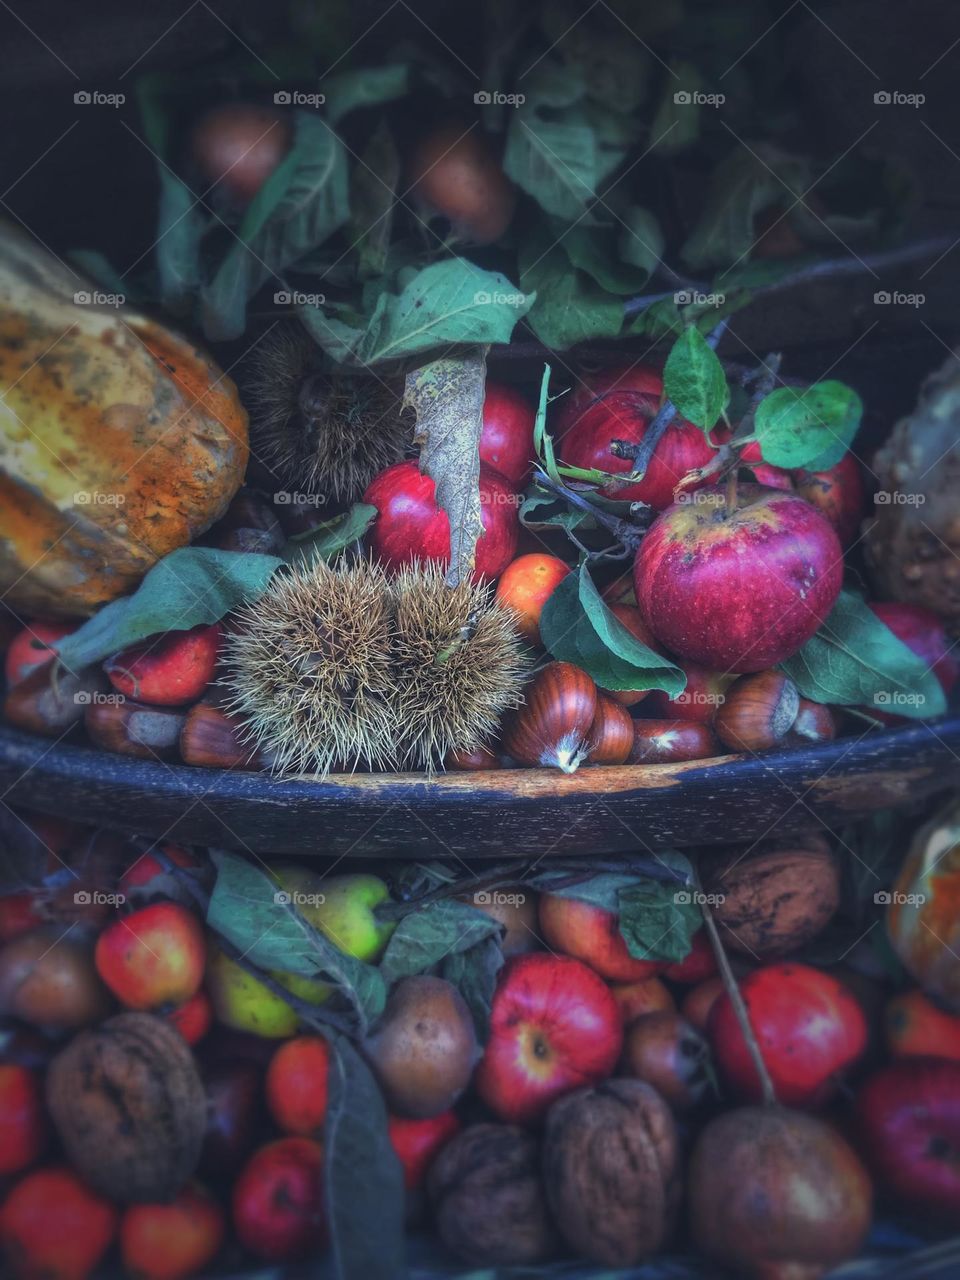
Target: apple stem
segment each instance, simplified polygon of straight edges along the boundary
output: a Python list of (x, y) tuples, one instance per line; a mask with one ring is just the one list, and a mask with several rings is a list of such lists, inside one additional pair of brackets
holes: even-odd
[(734, 513), (737, 509), (738, 487), (738, 468), (733, 466), (727, 476), (725, 505), (725, 513), (728, 517)]
[[(729, 998), (759, 1079), (764, 1105), (777, 1105), (777, 1099), (772, 1081), (754, 1032), (749, 1020), (748, 1011), (711, 911), (701, 894), (701, 911), (719, 969), (724, 989)], [(694, 874), (697, 890), (701, 893), (701, 884), (698, 870), (695, 865)]]

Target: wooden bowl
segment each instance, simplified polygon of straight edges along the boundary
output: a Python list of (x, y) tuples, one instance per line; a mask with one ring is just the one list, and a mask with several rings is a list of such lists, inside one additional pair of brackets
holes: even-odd
[(263, 773), (217, 771), (138, 760), (48, 740), (0, 726), (0, 797), (5, 803), (153, 837), (245, 849), (259, 854), (466, 859), (638, 852), (660, 847), (720, 844), (803, 830), (834, 828), (871, 811), (916, 802), (960, 784), (960, 713), (939, 719), (804, 748), (753, 756), (731, 755), (676, 765), (584, 767), (572, 775), (541, 769), (440, 774), (362, 774), (277, 780)]

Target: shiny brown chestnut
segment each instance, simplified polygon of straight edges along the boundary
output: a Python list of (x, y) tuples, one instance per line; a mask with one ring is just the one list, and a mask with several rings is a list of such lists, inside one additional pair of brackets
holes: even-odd
[(444, 761), (444, 766), (447, 770), (456, 771), (481, 771), (497, 769), (501, 769), (502, 765), (497, 755), (487, 747), (481, 746), (473, 750), (468, 751), (464, 750), (452, 751), (448, 753)]
[(800, 697), (798, 713), (793, 725), (784, 738), (784, 744), (792, 746), (807, 746), (833, 740), (837, 735), (837, 721), (831, 707)]
[(179, 709), (144, 705), (115, 694), (97, 695), (85, 709), (84, 726), (88, 736), (94, 744), (105, 750), (144, 759), (167, 759), (177, 756), (180, 733), (185, 719), (185, 713)]
[(647, 764), (677, 762), (708, 758), (720, 754), (720, 748), (709, 726), (695, 721), (642, 719), (634, 721), (634, 739), (628, 762), (636, 764)]
[(626, 707), (604, 692), (598, 690), (596, 714), (588, 736), (587, 763), (599, 765), (620, 765), (627, 762), (634, 741), (633, 721)]
[(556, 767), (567, 773), (574, 772), (587, 754), (589, 733), (597, 711), (597, 688), (592, 678), (574, 664), (554, 661), (541, 670), (525, 690), (525, 702), (506, 722), (502, 740), (503, 750), (518, 763), (531, 766)]
[(201, 702), (190, 708), (183, 723), (179, 738), (180, 755), (185, 763), (201, 767), (225, 769), (245, 769), (256, 770), (264, 767), (264, 761), (255, 744), (243, 738), (243, 726), (239, 720), (219, 707), (207, 702)]
[(45, 664), (10, 689), (3, 704), (3, 718), (18, 728), (48, 737), (59, 737), (82, 721), (86, 709), (97, 694), (105, 693), (110, 687), (108, 679), (99, 668), (90, 668), (74, 673), (61, 669), (54, 674), (52, 664)]
[(722, 743), (734, 751), (759, 751), (771, 748), (781, 742), (793, 725), (798, 715), (800, 700), (796, 685), (780, 671), (770, 669), (739, 677), (726, 691), (724, 700), (717, 710), (713, 724), (714, 730)]

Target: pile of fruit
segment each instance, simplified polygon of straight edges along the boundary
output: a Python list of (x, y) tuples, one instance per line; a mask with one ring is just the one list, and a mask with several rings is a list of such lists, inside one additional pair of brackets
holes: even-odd
[[(18, 819), (6, 836), (6, 859), (34, 868), (32, 886), (0, 896), (0, 1237), (5, 1273), (21, 1280), (86, 1280), (114, 1263), (132, 1280), (185, 1280), (231, 1267), (339, 1255), (343, 1274), (403, 1274), (404, 1229), (427, 1232), (464, 1265), (544, 1264), (570, 1256), (611, 1269), (690, 1249), (757, 1280), (817, 1277), (863, 1248), (875, 1210), (908, 1215), (918, 1229), (951, 1223), (960, 1209), (960, 1016), (956, 920), (944, 924), (960, 873), (955, 810), (920, 832), (893, 885), (877, 895), (896, 955), (883, 970), (861, 945), (842, 959), (811, 961), (844, 908), (839, 858), (819, 839), (715, 854), (692, 879), (682, 859), (613, 874), (557, 868), (466, 877), (437, 863), (377, 874), (290, 864), (261, 867), (228, 853), (138, 843), (49, 819)], [(947, 928), (935, 951), (925, 940)]]

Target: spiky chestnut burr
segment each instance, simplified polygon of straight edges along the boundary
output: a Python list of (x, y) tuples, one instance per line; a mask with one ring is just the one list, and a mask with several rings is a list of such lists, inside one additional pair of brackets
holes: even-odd
[(224, 683), (231, 695), (228, 706), (246, 722), (248, 738), (255, 742), (276, 773), (316, 773), (324, 776), (333, 769), (392, 766), (396, 753), (397, 721), (391, 653), (393, 601), (384, 572), (366, 560), (335, 569), (319, 560), (309, 566), (275, 576), (266, 594), (239, 612), (237, 629), (226, 639)]
[(249, 412), (251, 452), (276, 478), (281, 485), (294, 492), (320, 496), (331, 502), (346, 503), (359, 499), (373, 478), (387, 467), (401, 460), (413, 437), (413, 417), (401, 407), (402, 385), (377, 375), (325, 369), (321, 350), (298, 325), (285, 325), (272, 331), (252, 352), (244, 388), (244, 400)]
[(451, 752), (476, 750), (495, 736), (502, 713), (519, 705), (528, 665), (516, 629), (514, 612), (495, 599), (490, 588), (465, 581), (452, 588), (445, 583), (443, 567), (433, 562), (406, 566), (391, 580), (395, 601), (393, 652), (396, 684), (391, 698), (399, 724), (401, 766), (432, 771)]

